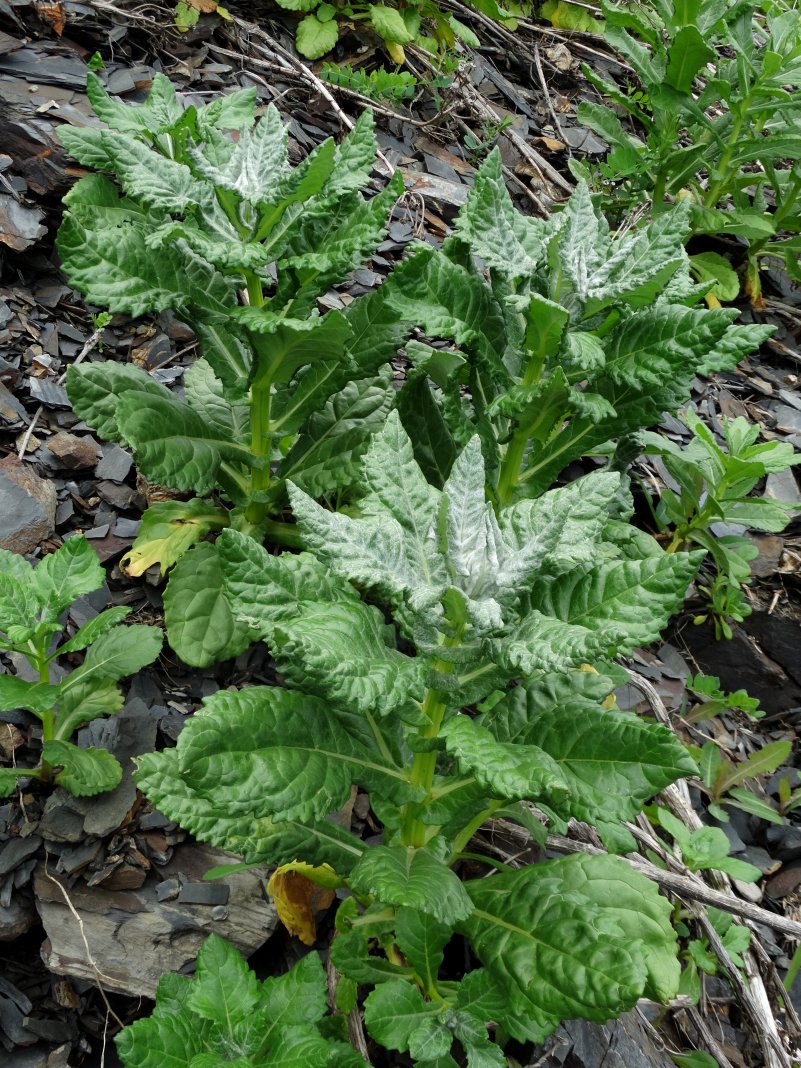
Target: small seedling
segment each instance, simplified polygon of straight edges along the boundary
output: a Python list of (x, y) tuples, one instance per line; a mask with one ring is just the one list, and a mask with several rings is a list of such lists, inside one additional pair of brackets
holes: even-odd
[(723, 806), (728, 805), (776, 824), (784, 823), (782, 815), (752, 790), (742, 786), (745, 782), (760, 775), (773, 773), (788, 757), (792, 750), (791, 742), (779, 740), (768, 744), (750, 755), (746, 760), (735, 764), (722, 754), (720, 748), (711, 741), (704, 744), (696, 753), (704, 790), (710, 800), (709, 811), (717, 819), (727, 823), (729, 818)]
[[(0, 675), (0, 711), (27, 709), (41, 721), (43, 749), (40, 764), (32, 768), (0, 768), (0, 796), (11, 793), (20, 777), (36, 778), (45, 783), (55, 782), (77, 796), (94, 795), (114, 788), (121, 779), (122, 770), (117, 760), (106, 750), (80, 747), (68, 741), (76, 729), (94, 719), (120, 710), (124, 700), (116, 682), (155, 661), (162, 647), (162, 632), (155, 626), (121, 625), (132, 609), (114, 606), (96, 616), (60, 645), (56, 636), (64, 633), (62, 614), (76, 598), (101, 588), (105, 575), (96, 554), (84, 537), (72, 538), (34, 567), (18, 554), (0, 549), (0, 649), (23, 656), (38, 677), (34, 682), (10, 675)], [(54, 682), (54, 667), (65, 658), (86, 650), (82, 663)]]
[(199, 950), (194, 978), (169, 972), (160, 979), (153, 1012), (124, 1029), (115, 1039), (117, 1050), (125, 1068), (150, 1068), (166, 1064), (191, 1068), (221, 1068), (224, 1064), (246, 1068), (277, 1066), (304, 1068), (367, 1068), (367, 1062), (348, 1044), (345, 1016), (328, 1016), (328, 991), (326, 975), (318, 955), (313, 951), (299, 960), (285, 975), (259, 981), (238, 952), (219, 936), (212, 934)]

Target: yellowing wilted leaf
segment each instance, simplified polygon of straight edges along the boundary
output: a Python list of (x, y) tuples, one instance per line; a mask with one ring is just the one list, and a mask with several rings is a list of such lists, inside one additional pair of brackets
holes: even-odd
[(316, 939), (316, 915), (330, 906), (334, 899), (334, 888), (341, 885), (341, 881), (332, 868), (326, 864), (316, 867), (304, 862), (295, 861), (278, 867), (268, 882), (267, 890), (274, 900), (278, 917), (291, 935), (298, 937), (305, 945), (313, 945)]

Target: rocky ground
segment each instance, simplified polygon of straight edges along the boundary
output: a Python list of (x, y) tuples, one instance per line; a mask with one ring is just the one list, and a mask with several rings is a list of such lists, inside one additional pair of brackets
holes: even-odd
[[(53, 240), (60, 218), (60, 200), (78, 172), (53, 137), (60, 124), (85, 125), (92, 115), (83, 91), (86, 59), (97, 49), (105, 59), (109, 91), (128, 101), (140, 99), (156, 71), (165, 71), (180, 90), (201, 101), (238, 86), (256, 85), (262, 102), (274, 101), (291, 125), (291, 146), (298, 159), (328, 134), (338, 135), (363, 105), (353, 94), (325, 86), (292, 53), (290, 23), (269, 6), (229, 4), (234, 22), (204, 16), (188, 35), (173, 30), (169, 4), (0, 2), (0, 546), (35, 555), (58, 545), (72, 531), (86, 534), (109, 571), (107, 587), (75, 604), (70, 621), (78, 627), (109, 604), (132, 606), (137, 622), (160, 622), (162, 606), (159, 575), (129, 580), (117, 563), (132, 543), (151, 488), (139, 482), (127, 450), (101, 442), (72, 413), (63, 384), (64, 369), (76, 359), (111, 358), (134, 362), (177, 390), (197, 350), (188, 328), (171, 316), (132, 321), (117, 317), (102, 331), (59, 273)], [(298, 951), (279, 928), (258, 870), (203, 883), (202, 873), (222, 856), (191, 841), (138, 796), (131, 777), (131, 757), (174, 742), (188, 715), (215, 689), (269, 678), (265, 652), (260, 647), (207, 671), (189, 671), (170, 651), (129, 685), (124, 711), (85, 730), (84, 740), (111, 749), (126, 769), (115, 791), (89, 800), (32, 791), (0, 803), (0, 1063), (16, 1068), (117, 1064), (110, 1036), (144, 1010), (162, 971), (189, 969), (204, 935), (213, 929), (240, 947), (262, 974), (282, 970)], [(512, 191), (525, 211), (544, 212), (571, 189), (567, 160), (600, 154), (606, 146), (574, 121), (576, 104), (589, 90), (579, 70), (584, 61), (613, 76), (622, 69), (599, 38), (530, 24), (511, 36), (479, 19), (474, 23), (485, 44), (449, 85), (422, 92), (407, 106), (377, 107), (384, 164), (401, 168), (408, 188), (378, 254), (326, 303), (335, 308), (380, 283), (387, 268), (413, 239), (441, 240), (468, 190), (476, 164), (497, 138)], [(639, 1011), (606, 1028), (577, 1022), (562, 1028), (530, 1063), (571, 1068), (670, 1066), (668, 1050), (712, 1048), (720, 1064), (747, 1068), (764, 1062), (757, 1031), (775, 1027), (798, 1047), (801, 982), (782, 1009), (776, 981), (787, 969), (801, 930), (801, 829), (795, 813), (775, 824), (733, 809), (726, 830), (733, 853), (764, 871), (760, 884), (735, 887), (743, 907), (750, 905), (757, 977), (707, 976), (700, 1006), (677, 1005), (665, 1020)], [(715, 641), (710, 629), (691, 625), (692, 604), (661, 649), (642, 650), (631, 666), (646, 683), (620, 694), (620, 704), (653, 712), (663, 705), (687, 740), (697, 744), (712, 736), (735, 763), (769, 741), (794, 738), (801, 716), (800, 598), (801, 526), (793, 522), (782, 535), (760, 536), (749, 597), (754, 611), (729, 641)], [(733, 373), (695, 383), (698, 410), (713, 429), (723, 415), (745, 414), (760, 424), (764, 435), (801, 445), (801, 292), (775, 271), (766, 279), (766, 308), (741, 314), (777, 325), (775, 337)], [(733, 711), (693, 724), (684, 680), (699, 671), (719, 676), (724, 690), (748, 689), (767, 714), (758, 722)], [(0, 758), (24, 757), (36, 725), (27, 713), (1, 713)], [(761, 492), (785, 500), (799, 498), (791, 471), (769, 478)], [(369, 61), (374, 42), (345, 36), (335, 59)], [(799, 779), (794, 758), (755, 789), (775, 802), (781, 777)], [(659, 481), (666, 473), (651, 461), (642, 476)], [(678, 439), (687, 430), (670, 418), (664, 428)], [(411, 56), (410, 67), (425, 77), (422, 58)], [(703, 808), (697, 790), (684, 800)]]

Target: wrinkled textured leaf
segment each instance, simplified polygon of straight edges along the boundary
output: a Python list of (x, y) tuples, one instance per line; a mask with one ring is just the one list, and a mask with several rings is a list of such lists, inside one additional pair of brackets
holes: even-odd
[(164, 597), (165, 619), (169, 643), (183, 661), (193, 667), (202, 667), (237, 656), (253, 642), (254, 636), (248, 627), (233, 616), (225, 596), (222, 569), (216, 545), (204, 542), (183, 555), (172, 571)]
[(75, 796), (93, 796), (110, 790), (117, 786), (122, 779), (122, 768), (114, 756), (106, 750), (92, 747), (84, 749), (63, 740), (51, 740), (44, 743), (42, 753), (43, 759), (53, 766), (59, 766), (63, 769), (56, 774), (55, 779), (56, 784), (63, 787)]
[(451, 924), (468, 916), (472, 908), (470, 900), (458, 876), (427, 850), (401, 846), (375, 846), (366, 853), (351, 873), (349, 881), (351, 886), (358, 891), (375, 896), (379, 901), (398, 906), (409, 906), (432, 916), (444, 924)]

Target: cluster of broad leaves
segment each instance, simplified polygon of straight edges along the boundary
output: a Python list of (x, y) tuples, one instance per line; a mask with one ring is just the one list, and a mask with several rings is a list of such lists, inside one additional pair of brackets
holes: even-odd
[(299, 960), (286, 975), (259, 981), (234, 948), (216, 935), (210, 935), (198, 953), (195, 976), (191, 979), (174, 973), (164, 975), (159, 982), (153, 1014), (130, 1025), (116, 1037), (117, 1050), (125, 1068), (217, 1068), (224, 1064), (236, 1068), (291, 1068), (363, 1068), (367, 1063), (347, 1042), (347, 1032), (343, 1016), (328, 1016), (328, 991), (325, 973), (318, 956), (313, 952)]
[[(799, 502), (749, 496), (766, 475), (783, 471), (801, 462), (801, 457), (789, 442), (773, 441), (758, 443), (759, 427), (740, 417), (723, 421), (724, 448), (694, 411), (689, 410), (682, 416), (693, 436), (684, 449), (663, 435), (645, 431), (638, 436), (643, 452), (660, 456), (675, 488), (666, 487), (662, 490), (655, 518), (664, 532), (673, 529), (671, 547), (682, 549), (694, 544), (708, 550), (718, 571), (715, 594), (722, 613), (740, 620), (750, 613), (751, 608), (739, 588), (751, 578), (750, 561), (758, 555), (757, 547), (749, 538), (735, 531), (745, 529), (775, 533), (785, 528)], [(716, 537), (713, 529), (716, 524), (724, 524), (728, 532)], [(731, 636), (724, 619), (719, 625), (727, 638)]]
[[(561, 214), (544, 223), (516, 212), (505, 188), (497, 152), (486, 162), (443, 250), (422, 248), (392, 272), (386, 285), (339, 311), (318, 314), (315, 301), (377, 247), (399, 185), (395, 182), (368, 201), (362, 195), (377, 149), (367, 114), (339, 147), (328, 140), (294, 169), (287, 161), (286, 131), (272, 107), (254, 124), (254, 92), (245, 89), (200, 108), (183, 108), (166, 78), (157, 78), (145, 105), (118, 104), (90, 74), (88, 95), (109, 129), (64, 129), (61, 140), (81, 162), (113, 174), (123, 191), (99, 174), (80, 180), (70, 193), (58, 243), (67, 276), (95, 304), (134, 315), (172, 308), (195, 328), (204, 354), (187, 373), (181, 399), (139, 368), (104, 361), (70, 369), (67, 386), (74, 409), (105, 438), (132, 447), (140, 472), (154, 483), (194, 496), (189, 501), (160, 501), (146, 512), (139, 535), (123, 566), (134, 576), (156, 563), (171, 574), (164, 601), (168, 639), (185, 662), (201, 667), (241, 653), (252, 637), (232, 613), (224, 592), (219, 551), (206, 535), (231, 527), (255, 538), (297, 543), (295, 527), (270, 519), (285, 508), (288, 479), (314, 497), (351, 491), (368, 441), (396, 402), (426, 476), (441, 487), (460, 448), (478, 432), (492, 495), (501, 504), (541, 494), (568, 463), (648, 425), (686, 401), (694, 373), (731, 366), (770, 332), (758, 326), (735, 327), (729, 311), (693, 308), (707, 287), (692, 284), (682, 243), (687, 233), (686, 209), (680, 207), (637, 233), (613, 235), (582, 184)], [(454, 344), (446, 350), (410, 340), (405, 348), (414, 367), (399, 397), (393, 387), (390, 360), (415, 328)], [(249, 304), (239, 305), (238, 292), (247, 289)], [(236, 143), (223, 131), (239, 130)]]
[[(46, 556), (34, 567), (18, 554), (0, 549), (0, 649), (26, 658), (37, 679), (33, 681), (7, 674), (0, 675), (0, 711), (25, 708), (42, 720), (42, 764), (36, 768), (0, 768), (0, 797), (12, 792), (19, 777), (49, 778), (56, 767), (55, 782), (77, 796), (86, 796), (112, 789), (120, 782), (122, 771), (118, 762), (107, 750), (80, 747), (68, 741), (77, 728), (101, 716), (114, 713), (123, 706), (118, 681), (156, 660), (162, 647), (162, 634), (158, 628), (144, 625), (120, 625), (132, 609), (118, 606), (99, 613), (59, 645), (63, 628), (62, 615), (75, 599), (102, 587), (106, 575), (96, 554), (84, 537), (72, 537), (56, 552)], [(86, 650), (82, 664), (69, 672), (59, 668), (59, 682), (51, 681), (59, 658)]]
[[(67, 210), (57, 240), (65, 276), (92, 304), (134, 316), (172, 309), (196, 331), (204, 357), (187, 373), (183, 400), (139, 368), (107, 361), (70, 368), (66, 387), (75, 411), (106, 439), (132, 447), (139, 471), (155, 484), (198, 495), (186, 502), (158, 502), (145, 515), (140, 533), (124, 565), (133, 576), (157, 562), (166, 571), (208, 533), (231, 524), (261, 537), (265, 520), (284, 506), (286, 477), (315, 494), (339, 491), (352, 481), (372, 430), (382, 421), (394, 397), (387, 365), (402, 337), (380, 302), (368, 296), (351, 304), (346, 312), (317, 313), (316, 300), (371, 255), (382, 239), (390, 209), (403, 187), (398, 177), (369, 201), (363, 195), (377, 151), (370, 113), (365, 113), (339, 147), (328, 139), (294, 169), (288, 162), (287, 134), (273, 105), (255, 122), (255, 88), (235, 92), (202, 107), (184, 107), (167, 78), (158, 74), (145, 104), (126, 106), (110, 98), (95, 75), (88, 74), (88, 94), (96, 112), (109, 128), (62, 129), (61, 141), (82, 164), (114, 176), (121, 189), (100, 173), (79, 180), (64, 200)], [(220, 595), (219, 569), (212, 545), (205, 544), (174, 569), (165, 603), (169, 641), (188, 664), (201, 665), (236, 655), (244, 642)], [(238, 292), (248, 289), (249, 306), (240, 305)], [(236, 142), (224, 131), (239, 131)]]
[[(584, 66), (583, 72), (602, 94), (606, 103), (581, 102), (577, 118), (602, 136), (610, 144), (610, 152), (595, 176), (599, 188), (624, 206), (653, 199), (658, 210), (664, 199), (688, 194), (692, 202), (692, 224), (694, 232), (735, 235), (748, 242), (747, 289), (755, 301), (760, 297), (759, 259), (764, 256), (780, 258), (793, 278), (801, 279), (801, 214), (799, 210), (801, 130), (796, 98), (801, 79), (801, 12), (773, 6), (764, 14), (759, 3), (719, 0), (711, 3), (664, 0), (648, 5), (602, 0), (606, 40), (626, 58), (644, 92), (631, 85), (623, 89)], [(729, 280), (733, 274), (724, 257), (714, 256), (720, 280)], [(642, 135), (624, 126), (620, 113), (631, 116)], [(590, 171), (581, 163), (573, 171), (589, 177)]]
[(478, 172), (470, 195), (441, 251), (426, 247), (393, 271), (384, 287), (384, 298), (402, 319), (421, 327), (431, 339), (448, 339), (455, 344), (447, 350), (412, 340), (405, 349), (414, 367), (398, 403), (418, 459), (430, 479), (441, 484), (456, 451), (477, 432), (487, 464), (488, 486), (500, 504), (541, 494), (570, 462), (658, 422), (662, 412), (675, 410), (687, 400), (693, 375), (732, 367), (773, 331), (769, 326), (733, 326), (736, 310), (694, 308), (710, 285), (693, 283), (684, 244), (689, 231), (688, 205), (684, 202), (640, 229), (613, 233), (582, 182), (561, 212), (545, 220), (523, 216), (512, 206), (496, 149)]
[[(475, 831), (494, 814), (519, 822), (543, 841), (543, 820), (560, 831), (571, 816), (594, 824), (613, 850), (633, 847), (624, 825), (654, 793), (695, 767), (669, 730), (617, 709), (606, 698), (621, 679), (609, 659), (653, 640), (680, 605), (702, 554), (668, 553), (629, 526), (629, 503), (618, 473), (605, 470), (495, 512), (485, 491), (487, 473), (477, 435), (459, 453), (441, 490), (427, 481), (395, 411), (363, 458), (362, 500), (349, 514), (328, 512), (296, 485), (289, 492), (308, 552), (271, 555), (239, 531), (225, 530), (218, 541), (229, 605), (240, 620), (268, 644), (284, 685), (218, 693), (187, 723), (175, 749), (138, 758), (137, 783), (154, 804), (200, 839), (258, 861), (293, 865), (313, 880), (351, 890), (339, 909), (331, 959), (352, 988), (370, 987), (363, 1009), (368, 1033), (388, 1049), (407, 1051), (418, 1064), (448, 1068), (459, 1045), (472, 1065), (501, 1066), (506, 1062), (488, 1024), (522, 1040), (541, 1040), (566, 1016), (604, 1020), (632, 1006), (640, 996), (668, 999), (676, 991), (679, 971), (668, 903), (621, 858), (577, 855), (473, 880), (460, 878), (460, 859)], [(355, 786), (366, 792), (385, 829), (380, 844), (368, 844), (334, 818)], [(462, 976), (443, 974), (443, 949), (456, 932), (472, 946), (475, 967)]]

